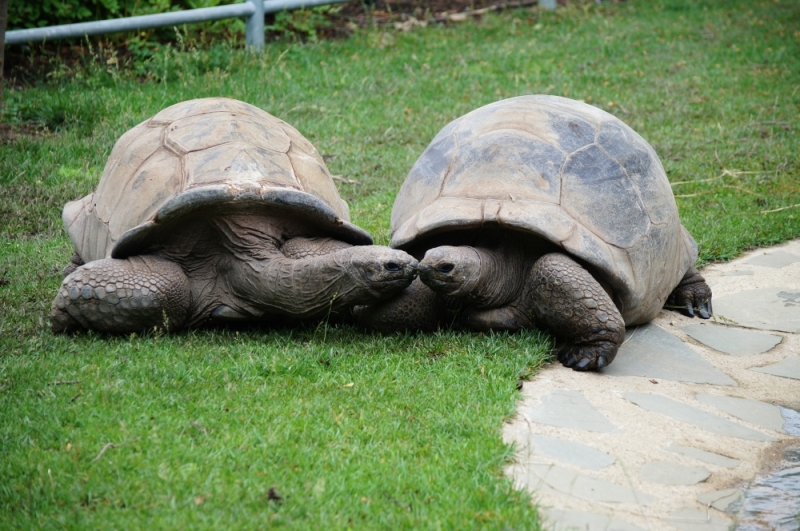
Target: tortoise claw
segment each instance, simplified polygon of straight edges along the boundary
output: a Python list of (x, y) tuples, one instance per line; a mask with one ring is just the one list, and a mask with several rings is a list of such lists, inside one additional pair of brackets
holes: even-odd
[(557, 358), (564, 366), (577, 371), (586, 371), (597, 370), (609, 365), (615, 356), (619, 345), (611, 342), (601, 341), (601, 342), (585, 344), (566, 344), (558, 352)]
[(709, 319), (713, 313), (712, 309), (711, 300), (707, 299), (702, 301), (697, 309), (698, 309), (699, 315), (702, 319)]
[(666, 305), (667, 308), (678, 310), (690, 317), (695, 317), (696, 312), (700, 318), (707, 319), (712, 316), (711, 299), (712, 293), (710, 288), (701, 275), (692, 267), (686, 274), (684, 278), (668, 297)]

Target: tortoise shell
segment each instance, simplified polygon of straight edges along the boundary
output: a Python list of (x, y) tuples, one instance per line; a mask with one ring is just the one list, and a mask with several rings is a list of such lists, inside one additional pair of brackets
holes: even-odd
[(438, 134), (415, 163), (396, 197), (391, 218), (391, 246), (419, 255), (447, 232), (491, 227), (523, 232), (551, 242), (586, 265), (610, 286), (627, 325), (652, 320), (698, 255), (696, 243), (680, 223), (676, 203), (662, 164), (652, 147), (639, 135), (614, 116), (585, 103), (554, 96), (535, 95), (512, 98), (481, 107), (451, 122)]
[(120, 258), (143, 253), (167, 231), (177, 230), (194, 215), (207, 209), (248, 208), (266, 213), (291, 215), (303, 219), (323, 235), (339, 238), (353, 244), (368, 244), (372, 242), (370, 235), (350, 222), (348, 206), (339, 195), (324, 161), (309, 141), (290, 125), (250, 104), (228, 98), (206, 98), (182, 102), (167, 108), (125, 133), (115, 144), (96, 191), (65, 206), (62, 217), (77, 253), (86, 262), (109, 257)]

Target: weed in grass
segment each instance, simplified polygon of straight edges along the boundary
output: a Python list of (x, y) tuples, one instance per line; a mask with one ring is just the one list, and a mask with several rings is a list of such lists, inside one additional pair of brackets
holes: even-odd
[(797, 165), (800, 68), (800, 6), (789, 2), (659, 1), (573, 5), (551, 12), (516, 10), (449, 27), (418, 28), (411, 32), (359, 31), (349, 40), (306, 42), (276, 41), (257, 56), (227, 44), (204, 48), (188, 42), (155, 51), (150, 59), (76, 77), (65, 75), (47, 85), (8, 89), (9, 121), (41, 120), (52, 132), (0, 145), (0, 449), (0, 528), (375, 528), (538, 528), (535, 508), (502, 477), (502, 467), (511, 454), (498, 435), (502, 420), (512, 414), (519, 378), (530, 378), (549, 357), (550, 342), (544, 333), (494, 334), (373, 335), (330, 323), (320, 328), (279, 330), (218, 328), (128, 337), (54, 336), (48, 332), (46, 314), (72, 250), (60, 225), (60, 206), (93, 190), (114, 142), (123, 132), (172, 103), (196, 97), (227, 96), (245, 100), (295, 125), (323, 153), (356, 222), (386, 244), (393, 196), (410, 167), (436, 132), (452, 119), (499, 98), (530, 93), (551, 93), (585, 100), (619, 116), (655, 146), (673, 184), (682, 220), (699, 242), (702, 263), (730, 258), (749, 248), (800, 236), (800, 175)]

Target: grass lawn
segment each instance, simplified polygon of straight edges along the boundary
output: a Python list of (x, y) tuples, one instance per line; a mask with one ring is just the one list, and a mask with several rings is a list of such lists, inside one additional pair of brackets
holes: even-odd
[(72, 251), (59, 217), (63, 204), (93, 190), (113, 144), (123, 132), (172, 103), (197, 97), (226, 96), (245, 100), (295, 125), (324, 155), (332, 172), (352, 181), (337, 182), (355, 221), (385, 245), (393, 197), (413, 162), (440, 128), (463, 113), (498, 99), (530, 93), (547, 93), (582, 99), (614, 113), (648, 139), (660, 155), (673, 185), (683, 221), (700, 245), (700, 264), (730, 259), (746, 249), (800, 237), (800, 4), (795, 1), (632, 0), (618, 5), (575, 5), (552, 12), (509, 11), (445, 28), (430, 27), (406, 33), (374, 29), (342, 41), (310, 43), (274, 42), (256, 56), (226, 44), (198, 50), (189, 43), (132, 66), (104, 56), (103, 67), (56, 69), (47, 84), (6, 92), (6, 121), (41, 124), (50, 132), (0, 144), (0, 529), (181, 529), (185, 528), (536, 529), (541, 525), (527, 495), (512, 490), (501, 469), (513, 453), (499, 438), (501, 423), (513, 413), (517, 382), (548, 362), (549, 336), (535, 332), (490, 335), (444, 332), (425, 336), (365, 334), (343, 325), (294, 330), (204, 329), (171, 335), (53, 336), (46, 317)]

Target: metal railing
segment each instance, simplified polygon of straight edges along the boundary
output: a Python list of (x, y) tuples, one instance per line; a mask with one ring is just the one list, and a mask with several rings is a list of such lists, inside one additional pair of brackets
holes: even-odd
[[(242, 3), (180, 11), (107, 20), (28, 29), (6, 31), (5, 44), (10, 45), (80, 37), (129, 31), (139, 31), (147, 29), (239, 17), (246, 17), (246, 45), (258, 51), (264, 48), (264, 15), (281, 11), (299, 9), (346, 2), (351, 0), (246, 0)], [(557, 0), (539, 0), (540, 7), (547, 9), (555, 9)]]
[(239, 17), (247, 17), (246, 34), (246, 45), (260, 51), (264, 44), (264, 14), (345, 2), (350, 0), (246, 0), (242, 3), (212, 7), (116, 19), (19, 30), (6, 31), (5, 43), (9, 45), (80, 37), (128, 31), (139, 31), (147, 29)]

